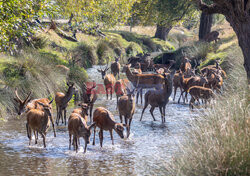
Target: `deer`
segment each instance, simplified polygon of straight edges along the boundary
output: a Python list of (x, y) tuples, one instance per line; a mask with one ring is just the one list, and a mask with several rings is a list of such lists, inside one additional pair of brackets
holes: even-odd
[[(77, 90), (74, 85), (74, 83), (71, 84), (67, 83), (68, 89), (66, 93), (67, 94), (65, 94), (61, 92), (56, 92), (55, 98), (57, 114), (56, 123), (58, 126), (60, 118), (62, 119), (62, 125), (64, 122), (66, 126), (66, 114), (67, 110), (66, 109), (68, 105), (68, 103), (71, 99), (73, 95), (76, 91)], [(63, 115), (63, 110), (64, 112), (64, 118)]]
[(27, 112), (27, 122), (26, 127), (29, 140), (29, 145), (31, 144), (32, 136), (32, 130), (33, 130), (35, 138), (35, 144), (37, 144), (38, 135), (37, 133), (41, 134), (41, 135), (43, 139), (44, 148), (46, 148), (46, 141), (45, 143), (46, 138), (46, 134), (48, 129), (50, 125), (49, 118), (51, 122), (52, 120), (52, 109), (50, 105), (53, 101), (53, 98), (48, 104), (44, 104), (40, 102), (37, 103), (43, 107), (43, 110), (37, 109), (32, 109)]
[(213, 89), (203, 87), (201, 86), (193, 86), (189, 88), (187, 92), (191, 95), (191, 98), (189, 103), (189, 107), (193, 109), (193, 105), (196, 99), (199, 103), (199, 99), (201, 99), (205, 100), (205, 105), (208, 103), (206, 102), (211, 100), (210, 99), (215, 97), (215, 95), (212, 90)]
[(99, 127), (100, 129), (99, 133), (100, 145), (102, 148), (103, 144), (103, 130), (111, 132), (110, 133), (111, 138), (112, 142), (112, 145), (114, 145), (113, 134), (113, 128), (119, 136), (123, 139), (124, 138), (124, 134), (123, 133), (125, 124), (115, 122), (115, 120), (111, 112), (106, 109), (102, 107), (98, 107), (94, 112), (93, 119), (94, 124), (95, 122), (94, 129), (94, 134), (93, 141), (93, 145), (95, 145), (95, 139), (96, 127)]
[(82, 87), (83, 96), (83, 100), (85, 104), (86, 102), (89, 106), (89, 111), (90, 119), (90, 123), (92, 120), (92, 112), (94, 104), (97, 99), (98, 98), (96, 88), (95, 90), (96, 84), (95, 80), (94, 82), (93, 80), (93, 86), (91, 87), (86, 87), (88, 86), (84, 83)]
[(155, 122), (156, 120), (153, 114), (155, 107), (159, 107), (159, 108), (161, 115), (162, 123), (166, 122), (165, 121), (165, 112), (166, 106), (169, 101), (169, 98), (172, 92), (173, 83), (173, 79), (175, 72), (175, 70), (174, 70), (169, 74), (164, 74), (164, 84), (165, 82), (163, 89), (159, 90), (151, 90), (147, 91), (144, 97), (145, 99), (145, 103), (141, 116), (140, 121), (142, 120), (143, 114), (148, 105), (150, 104), (151, 106), (150, 112), (152, 117)]
[(120, 79), (120, 67), (121, 67), (119, 62), (119, 58), (117, 58), (116, 57), (115, 62), (112, 63), (110, 67), (111, 67), (111, 72), (114, 76), (115, 78), (117, 74), (118, 75), (118, 79)]
[(219, 36), (219, 32), (217, 31), (211, 31), (211, 32), (207, 34), (204, 38), (204, 42), (205, 41), (209, 43), (213, 41), (215, 41), (216, 44), (218, 42), (216, 41), (221, 39), (217, 36)]
[(95, 123), (93, 123), (89, 126), (87, 126), (87, 121), (84, 119), (87, 119), (88, 113), (88, 105), (83, 103), (81, 105), (81, 109), (82, 109), (81, 113), (77, 113), (80, 111), (78, 109), (73, 111), (70, 116), (68, 122), (69, 140), (69, 150), (71, 149), (71, 145), (72, 137), (73, 135), (73, 144), (76, 151), (77, 153), (78, 151), (78, 144), (80, 144), (79, 139), (82, 136), (85, 142), (84, 153), (86, 153), (87, 148), (87, 144), (91, 143), (90, 142), (91, 130), (95, 125)]
[(86, 122), (88, 121), (88, 113), (89, 105), (85, 103), (80, 103), (78, 104), (79, 108), (75, 108), (72, 112), (73, 113), (79, 114), (82, 118), (83, 117)]
[(124, 116), (126, 126), (127, 134), (127, 138), (129, 137), (130, 133), (130, 128), (132, 120), (135, 110), (135, 95), (136, 87), (131, 91), (127, 86), (127, 95), (125, 95), (121, 96), (118, 102), (118, 107), (120, 119), (121, 123), (123, 123), (122, 115), (123, 116)]
[(185, 55), (180, 66), (180, 70), (185, 73), (188, 73), (191, 69), (192, 67), (190, 63), (190, 59), (188, 59)]
[(99, 73), (100, 72), (102, 76), (102, 78), (104, 81), (104, 83), (106, 91), (106, 96), (108, 100), (108, 91), (110, 88), (110, 92), (111, 96), (110, 98), (112, 101), (112, 97), (113, 87), (116, 81), (116, 80), (113, 74), (107, 74), (106, 76), (106, 73), (109, 68), (108, 67), (108, 63), (106, 67), (104, 70), (100, 69), (97, 69)]
[(138, 78), (139, 80), (138, 89), (140, 89), (140, 92), (139, 92), (137, 92), (136, 103), (138, 103), (138, 101), (139, 93), (140, 93), (141, 97), (141, 104), (142, 102), (142, 89), (154, 88), (159, 90), (164, 82), (164, 76), (163, 76), (159, 74), (133, 74), (130, 69), (131, 64), (129, 64), (124, 66), (122, 72), (125, 72), (128, 79), (133, 85), (135, 88), (136, 86)]
[(207, 78), (203, 75), (199, 76), (193, 76), (189, 78), (185, 78), (183, 72), (182, 75), (181, 81), (183, 90), (182, 91), (180, 96), (178, 100), (178, 103), (180, 103), (180, 99), (184, 92), (185, 92), (185, 97), (184, 95), (183, 101), (185, 104), (185, 98), (187, 101), (187, 93), (189, 92), (187, 92), (190, 87), (195, 86), (202, 86), (204, 87), (208, 82)]
[[(13, 99), (18, 103), (18, 107), (16, 108), (18, 115), (22, 115), (24, 112), (27, 113), (32, 109), (36, 109), (43, 110), (43, 106), (39, 104), (39, 102), (44, 104), (48, 104), (50, 105), (51, 109), (53, 105), (48, 103), (51, 101), (47, 98), (44, 98), (31, 100), (30, 95), (31, 97), (31, 92), (29, 92), (28, 96), (24, 99), (26, 100), (21, 100), (21, 99), (18, 94), (18, 90), (16, 87), (15, 92), (16, 97)], [(54, 135), (54, 137), (56, 137), (56, 133), (55, 131), (53, 117), (50, 118), (52, 124)]]
[(136, 74), (142, 74), (141, 65), (138, 61), (135, 65), (135, 68), (133, 72), (131, 73)]
[(120, 97), (124, 95), (128, 93), (127, 92), (126, 87), (129, 81), (127, 80), (129, 79), (119, 79), (121, 80), (117, 80), (114, 87), (114, 92), (115, 90), (117, 101), (117, 105), (118, 103), (119, 96)]

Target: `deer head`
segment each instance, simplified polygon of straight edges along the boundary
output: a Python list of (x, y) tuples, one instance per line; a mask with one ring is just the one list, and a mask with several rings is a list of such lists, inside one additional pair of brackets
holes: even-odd
[(40, 102), (36, 102), (40, 105), (43, 106), (43, 109), (46, 114), (51, 117), (52, 117), (52, 107), (50, 105), (53, 101), (55, 99), (53, 99), (47, 104), (42, 103)]
[(88, 115), (88, 113), (89, 105), (85, 103), (80, 103), (77, 105), (81, 107), (83, 112), (84, 112), (84, 114)]
[(16, 108), (18, 115), (21, 115), (24, 111), (25, 113), (26, 107), (26, 106), (31, 99), (30, 100), (31, 91), (23, 102), (23, 99), (22, 101), (18, 94), (17, 92), (18, 90), (16, 87), (15, 92), (16, 97), (13, 99), (18, 103), (18, 107)]
[(83, 93), (84, 93), (86, 97), (88, 102), (92, 101), (91, 100), (91, 98), (92, 90), (96, 87), (96, 83), (93, 79), (93, 86), (91, 87), (87, 87), (85, 83), (83, 83)]
[(106, 68), (104, 70), (100, 67), (101, 68), (96, 70), (101, 73), (102, 77), (103, 80), (105, 76), (107, 71), (109, 68), (108, 69), (108, 64), (107, 62)]

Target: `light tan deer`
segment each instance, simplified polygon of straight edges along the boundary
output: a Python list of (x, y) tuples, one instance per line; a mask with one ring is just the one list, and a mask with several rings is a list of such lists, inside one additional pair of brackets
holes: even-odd
[(87, 126), (87, 122), (85, 119), (87, 118), (88, 106), (87, 104), (81, 104), (82, 111), (80, 112), (82, 113), (77, 113), (79, 112), (78, 108), (75, 112), (75, 109), (71, 114), (69, 118), (68, 124), (69, 138), (69, 149), (71, 149), (72, 134), (73, 136), (73, 144), (76, 151), (77, 153), (78, 149), (78, 144), (80, 144), (79, 139), (82, 136), (85, 142), (84, 153), (86, 153), (87, 145), (88, 144), (90, 143), (91, 129), (94, 127), (95, 123), (94, 123), (89, 126)]
[(43, 106), (43, 110), (35, 109), (31, 109), (31, 110), (27, 112), (27, 122), (26, 127), (29, 140), (29, 145), (31, 144), (32, 136), (32, 130), (33, 130), (35, 138), (35, 144), (37, 144), (38, 135), (37, 132), (42, 135), (43, 140), (44, 148), (46, 148), (46, 141), (45, 143), (46, 138), (46, 134), (50, 124), (49, 119), (52, 121), (52, 117), (51, 113), (52, 109), (50, 105), (53, 101), (52, 99), (49, 103), (50, 104), (45, 104), (38, 102), (39, 105)]
[(111, 72), (114, 76), (115, 78), (117, 74), (118, 75), (118, 79), (120, 79), (120, 67), (121, 67), (119, 62), (119, 58), (117, 58), (116, 57), (115, 62), (112, 63), (110, 67), (111, 67)]
[(127, 89), (127, 95), (125, 95), (121, 96), (118, 102), (118, 106), (119, 114), (121, 122), (122, 123), (123, 123), (122, 116), (124, 116), (127, 132), (127, 138), (129, 137), (130, 133), (130, 129), (132, 120), (135, 110), (135, 92), (136, 88), (135, 88), (131, 91), (128, 87)]
[(108, 67), (108, 63), (106, 67), (103, 71), (102, 69), (97, 69), (99, 73), (100, 72), (102, 76), (102, 79), (104, 79), (104, 83), (106, 91), (106, 96), (108, 100), (108, 91), (110, 88), (110, 95), (111, 95), (110, 99), (112, 99), (112, 97), (113, 87), (116, 81), (116, 80), (113, 74), (107, 74), (106, 76), (106, 73), (109, 68)]
[(97, 97), (97, 91), (95, 90), (96, 84), (94, 80), (93, 82), (93, 86), (91, 87), (86, 87), (88, 86), (84, 83), (82, 88), (83, 96), (83, 101), (89, 105), (89, 110), (90, 112), (89, 111), (90, 119), (90, 123), (92, 120), (92, 112), (94, 104), (97, 99), (98, 95)]
[[(21, 100), (21, 99), (18, 94), (18, 89), (16, 89), (15, 92), (16, 97), (13, 99), (18, 103), (18, 107), (16, 107), (16, 108), (18, 115), (22, 115), (24, 112), (27, 113), (32, 109), (44, 110), (42, 105), (39, 104), (39, 102), (44, 104), (48, 104), (51, 108), (52, 110), (52, 104), (50, 104), (48, 103), (51, 101), (47, 98), (45, 98), (30, 100), (31, 91), (28, 95), (25, 99), (26, 100)], [(54, 135), (54, 137), (56, 137), (56, 133), (55, 131), (53, 117), (50, 118), (52, 124)], [(27, 127), (27, 124), (26, 125)]]
[[(74, 83), (71, 84), (67, 83), (68, 87), (68, 89), (66, 93), (67, 94), (65, 94), (61, 92), (57, 92), (55, 96), (55, 98), (57, 113), (56, 123), (58, 126), (60, 118), (62, 119), (62, 123), (65, 123), (66, 126), (66, 111), (67, 113), (66, 109), (68, 105), (68, 103), (71, 99), (73, 95), (76, 91), (77, 90), (74, 86)], [(64, 112), (64, 119), (63, 116), (63, 110)]]
[(94, 132), (93, 145), (95, 145), (95, 139), (96, 127), (99, 127), (100, 129), (99, 133), (100, 143), (100, 144), (102, 148), (103, 140), (103, 130), (108, 131), (110, 132), (111, 140), (112, 140), (112, 144), (114, 145), (113, 134), (112, 130), (114, 129), (121, 138), (124, 138), (124, 133), (123, 135), (124, 129), (123, 124), (115, 122), (114, 118), (110, 111), (102, 107), (98, 107), (94, 112), (93, 119), (94, 124), (95, 122)]
[(155, 121), (155, 118), (153, 114), (155, 107), (159, 107), (159, 108), (161, 115), (162, 123), (166, 122), (165, 121), (165, 110), (166, 106), (169, 101), (169, 98), (172, 92), (173, 83), (173, 79), (175, 72), (175, 70), (174, 70), (169, 74), (164, 74), (164, 88), (160, 90), (151, 90), (147, 91), (144, 97), (145, 97), (145, 103), (141, 116), (140, 121), (142, 120), (143, 114), (149, 103), (151, 106), (150, 112), (152, 116), (154, 121)]

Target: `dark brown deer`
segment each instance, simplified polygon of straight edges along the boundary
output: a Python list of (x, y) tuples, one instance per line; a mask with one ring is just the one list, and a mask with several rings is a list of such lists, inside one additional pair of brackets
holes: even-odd
[(153, 114), (155, 107), (159, 107), (159, 108), (161, 115), (162, 123), (166, 122), (165, 121), (165, 110), (166, 106), (169, 101), (169, 98), (172, 92), (173, 83), (173, 79), (175, 72), (175, 70), (174, 70), (169, 74), (164, 74), (164, 88), (160, 90), (151, 90), (147, 91), (144, 97), (145, 97), (145, 103), (141, 116), (140, 121), (142, 120), (143, 114), (149, 103), (151, 106), (150, 112), (152, 116), (154, 121), (155, 121), (155, 118)]
[(114, 76), (115, 78), (116, 76), (117, 75), (118, 75), (118, 79), (120, 79), (120, 67), (119, 58), (117, 58), (116, 57), (115, 62), (112, 63), (110, 67), (111, 67), (111, 72)]
[(218, 42), (216, 41), (221, 39), (217, 36), (219, 36), (219, 32), (217, 31), (211, 31), (211, 32), (207, 34), (204, 38), (204, 41), (209, 42), (209, 43), (213, 41)]
[[(61, 92), (57, 92), (55, 96), (55, 98), (57, 113), (56, 123), (58, 126), (60, 118), (62, 119), (62, 123), (65, 123), (66, 126), (66, 111), (67, 113), (66, 109), (68, 105), (68, 103), (71, 99), (73, 95), (76, 91), (77, 90), (74, 86), (74, 83), (71, 84), (67, 83), (68, 87), (68, 89), (66, 93), (67, 94), (65, 94)], [(63, 110), (64, 112), (64, 119), (63, 116)]]
[(95, 81), (93, 81), (93, 85), (92, 87), (88, 87), (84, 82), (82, 89), (83, 95), (83, 100), (85, 104), (86, 102), (89, 106), (89, 110), (90, 112), (89, 111), (90, 119), (90, 123), (92, 120), (92, 112), (94, 104), (97, 99), (98, 95), (97, 97), (97, 91), (95, 89), (96, 85)]

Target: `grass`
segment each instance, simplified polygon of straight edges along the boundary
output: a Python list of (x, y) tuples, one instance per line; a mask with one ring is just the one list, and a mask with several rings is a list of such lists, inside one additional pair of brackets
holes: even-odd
[(169, 175), (186, 175), (190, 176), (201, 175), (249, 175), (250, 147), (250, 104), (249, 89), (247, 84), (246, 75), (243, 65), (243, 58), (239, 46), (237, 49), (231, 50), (227, 59), (231, 62), (233, 66), (230, 72), (228, 81), (226, 79), (226, 89), (222, 96), (218, 97), (209, 110), (199, 116), (191, 121), (183, 141), (179, 145), (179, 150), (170, 162), (165, 165)]

